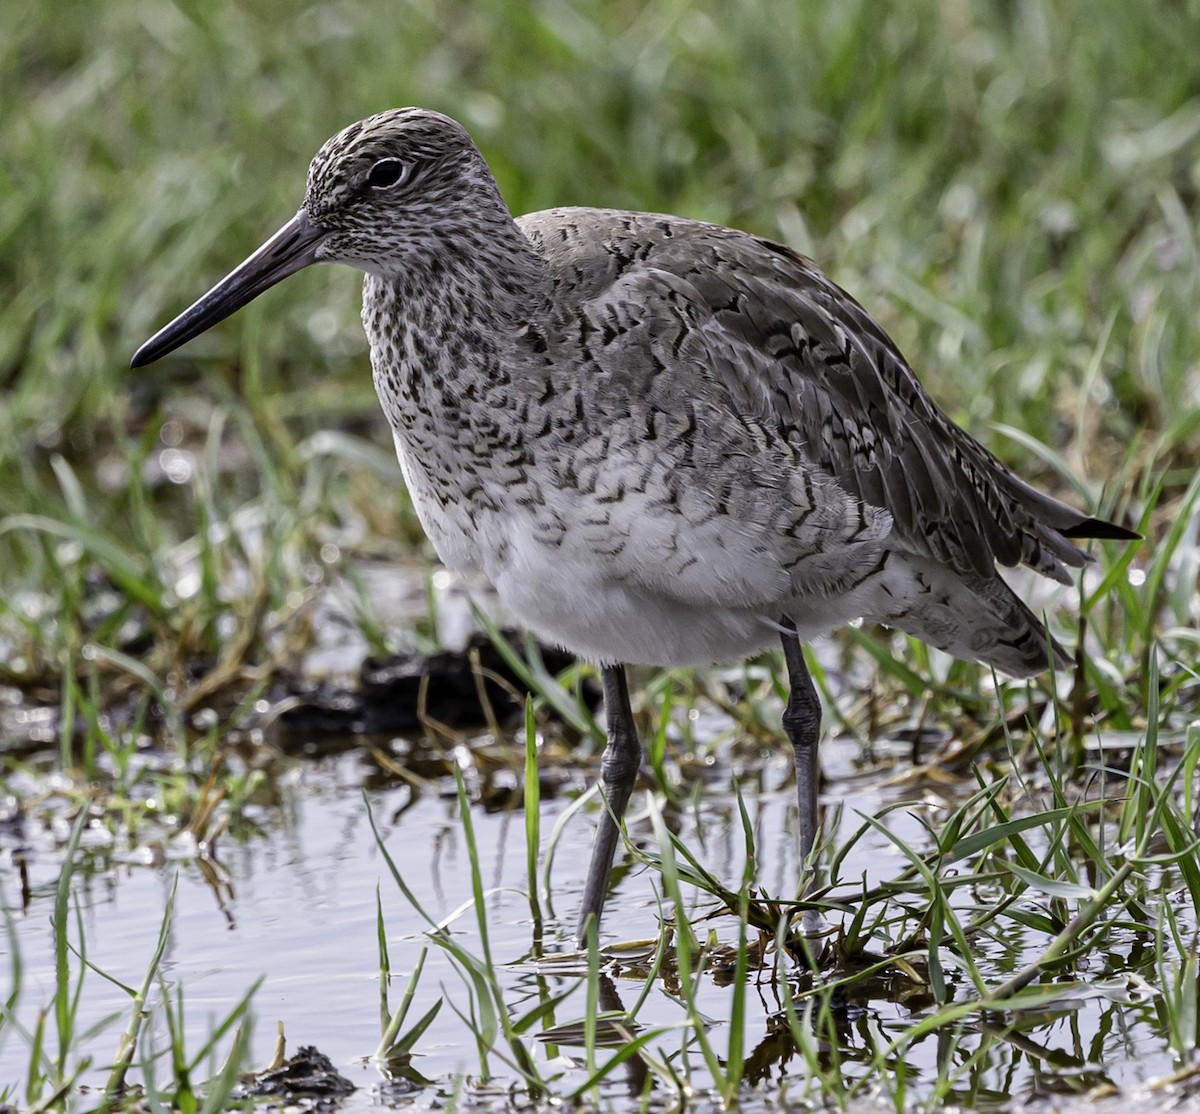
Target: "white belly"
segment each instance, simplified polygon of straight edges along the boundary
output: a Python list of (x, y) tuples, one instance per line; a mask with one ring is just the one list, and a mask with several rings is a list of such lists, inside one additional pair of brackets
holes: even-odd
[[(534, 514), (510, 503), (501, 513), (465, 510), (459, 502), (443, 502), (422, 465), (411, 457), (397, 438), (398, 456), (416, 512), (441, 561), (460, 574), (483, 572), (514, 619), (543, 638), (593, 662), (669, 666), (701, 666), (741, 659), (778, 645), (779, 622), (786, 614), (806, 642), (863, 615), (862, 600), (800, 590), (750, 528), (723, 520), (689, 524), (680, 516), (666, 517), (631, 497), (607, 510), (608, 522), (595, 520), (596, 509), (565, 498), (555, 506), (568, 526), (565, 535), (554, 544), (548, 544)], [(626, 544), (617, 555), (613, 551), (622, 538)]]
[(494, 583), (503, 602), (516, 618), (540, 636), (594, 662), (674, 666), (705, 665), (749, 657), (778, 642), (775, 625), (766, 614), (713, 606), (707, 607), (657, 597), (637, 589), (591, 581), (574, 574), (570, 566), (548, 563), (536, 579), (515, 572), (502, 576)]
[(701, 666), (747, 658), (779, 644), (779, 622), (786, 613), (804, 639), (820, 636), (856, 617), (847, 599), (799, 596), (776, 582), (777, 564), (764, 554), (738, 550), (734, 541), (719, 547), (705, 545), (705, 537), (693, 538), (695, 550), (678, 549), (670, 554), (683, 570), (671, 570), (671, 561), (656, 550), (654, 526), (645, 520), (631, 542), (645, 557), (645, 567), (633, 578), (597, 551), (607, 538), (590, 545), (582, 530), (573, 539), (552, 547), (536, 541), (531, 528), (517, 516), (505, 516), (504, 543), (481, 553), (481, 565), (511, 615), (537, 634), (589, 660), (659, 666)]

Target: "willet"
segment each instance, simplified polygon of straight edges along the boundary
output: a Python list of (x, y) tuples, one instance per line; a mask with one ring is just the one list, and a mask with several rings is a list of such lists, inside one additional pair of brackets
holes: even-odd
[(1088, 559), (1071, 539), (1137, 536), (1033, 489), (941, 413), (881, 326), (805, 257), (782, 245), (732, 229), (671, 216), (565, 207), (513, 219), (481, 154), (460, 124), (438, 113), (412, 108), (388, 111), (351, 125), (325, 143), (310, 165), (303, 208), (245, 262), (137, 351), (131, 365), (147, 365), (213, 325), (283, 278), (314, 262), (341, 262), (365, 271), (363, 313), (376, 386), (415, 509), (440, 559), (453, 570), (484, 572), (511, 613), (540, 635), (600, 664), (608, 728), (601, 779), (605, 798), (583, 895), (579, 932), (602, 911), (623, 816), (641, 760), (624, 664), (701, 665), (754, 655), (781, 639), (791, 687), (782, 724), (794, 749), (802, 858), (809, 871), (816, 837), (820, 704), (799, 644), (859, 618), (901, 629), (951, 654), (1021, 678), (1068, 661), (1062, 649), (998, 574), (997, 567), (1023, 565), (1063, 582)]

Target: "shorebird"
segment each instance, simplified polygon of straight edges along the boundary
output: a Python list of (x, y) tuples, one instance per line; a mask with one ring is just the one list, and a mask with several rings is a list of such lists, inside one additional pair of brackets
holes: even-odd
[(571, 207), (512, 217), (481, 154), (462, 125), (436, 112), (407, 107), (362, 119), (326, 141), (311, 163), (301, 210), (250, 257), (137, 351), (131, 366), (147, 365), (212, 326), (282, 279), (315, 262), (342, 262), (365, 272), (362, 316), (377, 390), (416, 512), (441, 561), (458, 572), (483, 571), (510, 612), (535, 632), (600, 665), (608, 728), (600, 775), (604, 799), (582, 901), (578, 935), (602, 912), (622, 819), (642, 759), (624, 665), (703, 665), (755, 655), (780, 639), (791, 688), (781, 722), (794, 750), (802, 862), (810, 878), (816, 841), (820, 705), (800, 644), (857, 619), (898, 628), (952, 655), (1022, 678), (1068, 662), (1063, 650), (997, 571), (1021, 564), (1063, 582), (1089, 559), (1073, 539), (1137, 536), (1035, 490), (941, 412), (883, 329), (804, 255), (757, 235), (674, 216)]

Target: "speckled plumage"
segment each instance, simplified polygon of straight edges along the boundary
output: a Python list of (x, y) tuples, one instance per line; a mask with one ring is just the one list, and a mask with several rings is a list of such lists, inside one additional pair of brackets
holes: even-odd
[[(1064, 660), (1063, 652), (998, 574), (997, 565), (1024, 565), (1062, 581), (1087, 559), (1071, 538), (1131, 536), (1032, 489), (941, 413), (881, 327), (809, 260), (786, 247), (739, 231), (669, 216), (579, 208), (552, 209), (513, 220), (482, 157), (460, 125), (437, 113), (402, 108), (354, 124), (327, 142), (312, 163), (302, 212), (246, 264), (139, 351), (134, 363), (156, 358), (307, 262), (337, 261), (365, 270), (363, 313), (376, 386), (418, 515), (443, 562), (460, 571), (482, 570), (514, 615), (545, 637), (602, 663), (705, 664), (752, 654), (784, 634), (794, 693), (785, 722), (797, 750), (802, 815), (815, 812), (816, 699), (789, 629), (808, 639), (859, 618), (900, 628), (948, 652), (1022, 677)], [(623, 736), (609, 744), (622, 770), (605, 770), (610, 797), (628, 797), (637, 742)], [(622, 719), (625, 675), (607, 671), (606, 698)], [(598, 912), (608, 867), (589, 881), (591, 912)], [(801, 842), (812, 847), (812, 816)]]

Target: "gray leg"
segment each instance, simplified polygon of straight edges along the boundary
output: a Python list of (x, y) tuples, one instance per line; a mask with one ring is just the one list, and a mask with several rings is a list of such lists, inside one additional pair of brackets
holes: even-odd
[[(821, 710), (820, 701), (805, 663), (794, 625), (785, 617), (780, 624), (785, 628), (781, 638), (789, 679), (789, 696), (783, 715), (783, 727), (794, 749), (799, 814), (801, 859), (806, 873), (810, 870), (809, 860), (816, 842), (818, 809), (817, 799), (819, 778), (818, 751)], [(814, 912), (805, 916), (805, 929), (810, 932), (821, 927), (820, 915)], [(807, 893), (811, 885), (810, 873), (801, 893)]]
[(588, 919), (592, 916), (599, 922), (605, 900), (615, 853), (620, 834), (620, 824), (634, 785), (641, 761), (642, 751), (633, 720), (624, 666), (603, 666), (602, 675), (607, 727), (607, 743), (601, 766), (601, 788), (605, 803), (595, 838), (586, 883), (578, 930), (579, 944), (585, 944)]

